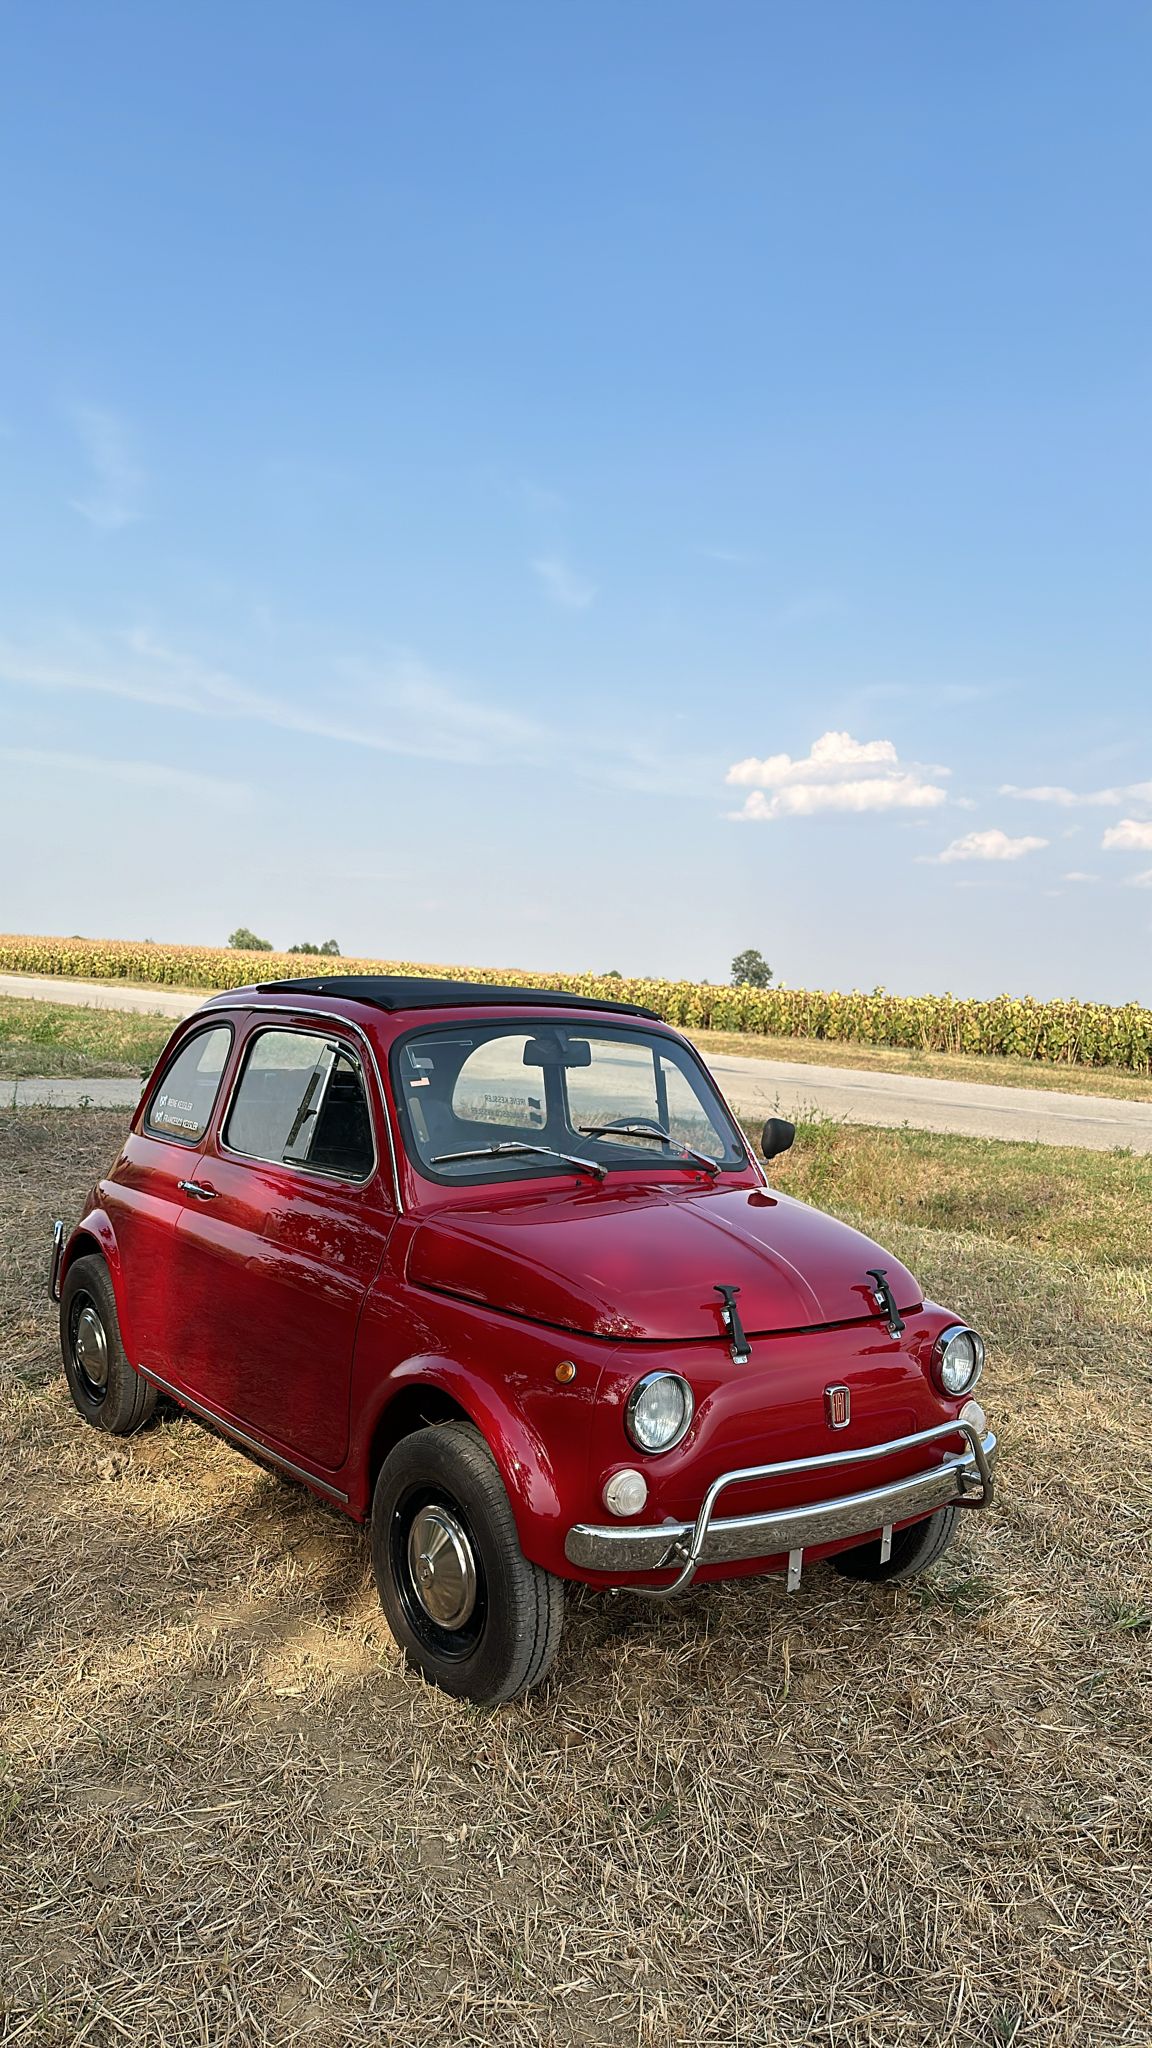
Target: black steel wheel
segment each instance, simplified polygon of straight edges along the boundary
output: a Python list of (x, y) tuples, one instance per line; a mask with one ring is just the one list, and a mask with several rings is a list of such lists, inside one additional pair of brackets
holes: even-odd
[(881, 1542), (878, 1538), (833, 1556), (830, 1561), (838, 1572), (850, 1579), (875, 1583), (898, 1583), (913, 1578), (936, 1562), (953, 1540), (962, 1510), (953, 1505), (947, 1505), (925, 1519), (893, 1534), (891, 1552), (887, 1560), (880, 1561)]
[(63, 1365), (74, 1404), (88, 1422), (115, 1435), (130, 1434), (151, 1416), (157, 1401), (157, 1391), (137, 1375), (127, 1357), (121, 1339), (114, 1293), (106, 1263), (95, 1253), (73, 1261), (64, 1279), (60, 1307), (60, 1334)]
[(385, 1461), (376, 1488), (372, 1518), (373, 1565), (384, 1613), (410, 1664), (451, 1695), (489, 1706), (522, 1696), (543, 1681), (559, 1647), (563, 1615), (563, 1586), (557, 1578), (528, 1562), (521, 1553), (511, 1507), (492, 1454), (479, 1431), (469, 1424), (456, 1422), (426, 1427), (401, 1440)]

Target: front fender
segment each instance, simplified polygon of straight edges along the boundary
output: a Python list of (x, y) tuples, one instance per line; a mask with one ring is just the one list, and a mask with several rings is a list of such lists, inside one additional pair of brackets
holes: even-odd
[(521, 1409), (500, 1394), (489, 1380), (483, 1379), (452, 1358), (440, 1354), (409, 1358), (390, 1375), (387, 1400), (382, 1404), (372, 1431), (387, 1423), (388, 1409), (409, 1390), (426, 1387), (445, 1394), (468, 1416), (488, 1444), (509, 1497), (522, 1550), (531, 1561), (553, 1571), (563, 1559), (563, 1543), (568, 1527), (562, 1500), (562, 1481), (545, 1440)]

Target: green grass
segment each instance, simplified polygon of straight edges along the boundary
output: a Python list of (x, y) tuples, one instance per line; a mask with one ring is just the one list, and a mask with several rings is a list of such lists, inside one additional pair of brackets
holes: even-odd
[(730, 1055), (884, 1073), (1099, 1096), (1136, 1101), (1152, 1101), (1152, 1076), (1099, 1067), (1059, 1065), (1002, 1056), (912, 1052), (904, 1049), (849, 1042), (761, 1036), (750, 1033), (694, 1031), (687, 1033), (705, 1056)]
[(176, 1019), (123, 1011), (85, 1008), (0, 996), (0, 1076), (103, 1077), (139, 1077), (150, 1070), (175, 1026)]
[(807, 1202), (864, 1218), (871, 1235), (902, 1225), (942, 1232), (964, 1232), (1087, 1268), (1136, 1267), (1152, 1264), (1152, 1156), (1007, 1142), (907, 1130), (893, 1131), (826, 1121), (798, 1124), (794, 1149), (771, 1164), (773, 1184)]

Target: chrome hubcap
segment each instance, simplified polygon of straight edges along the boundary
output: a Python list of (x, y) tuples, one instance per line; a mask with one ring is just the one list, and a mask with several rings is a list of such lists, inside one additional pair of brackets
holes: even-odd
[(77, 1318), (73, 1342), (75, 1356), (87, 1380), (95, 1389), (106, 1388), (108, 1377), (108, 1347), (106, 1334), (98, 1314), (92, 1304), (85, 1304)]
[(423, 1609), (439, 1627), (453, 1631), (462, 1628), (473, 1613), (477, 1590), (476, 1564), (470, 1540), (459, 1519), (442, 1504), (431, 1504), (420, 1509), (413, 1520), (408, 1537), (408, 1559), (412, 1585)]

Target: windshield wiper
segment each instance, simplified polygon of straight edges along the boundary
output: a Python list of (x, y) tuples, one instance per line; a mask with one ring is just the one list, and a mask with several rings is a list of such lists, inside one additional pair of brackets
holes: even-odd
[[(671, 1147), (673, 1143), (670, 1133), (655, 1124), (633, 1124), (621, 1121), (611, 1124), (579, 1127), (581, 1134), (597, 1136), (615, 1134), (651, 1139)], [(693, 1159), (716, 1175), (721, 1170), (718, 1162), (688, 1145), (681, 1144), (677, 1155)]]
[(566, 1153), (552, 1147), (526, 1143), (508, 1142), (437, 1155), (429, 1163), (436, 1164), (521, 1155), (537, 1155), (557, 1159), (577, 1170), (588, 1173), (599, 1179), (605, 1178), (607, 1169), (601, 1163)]

